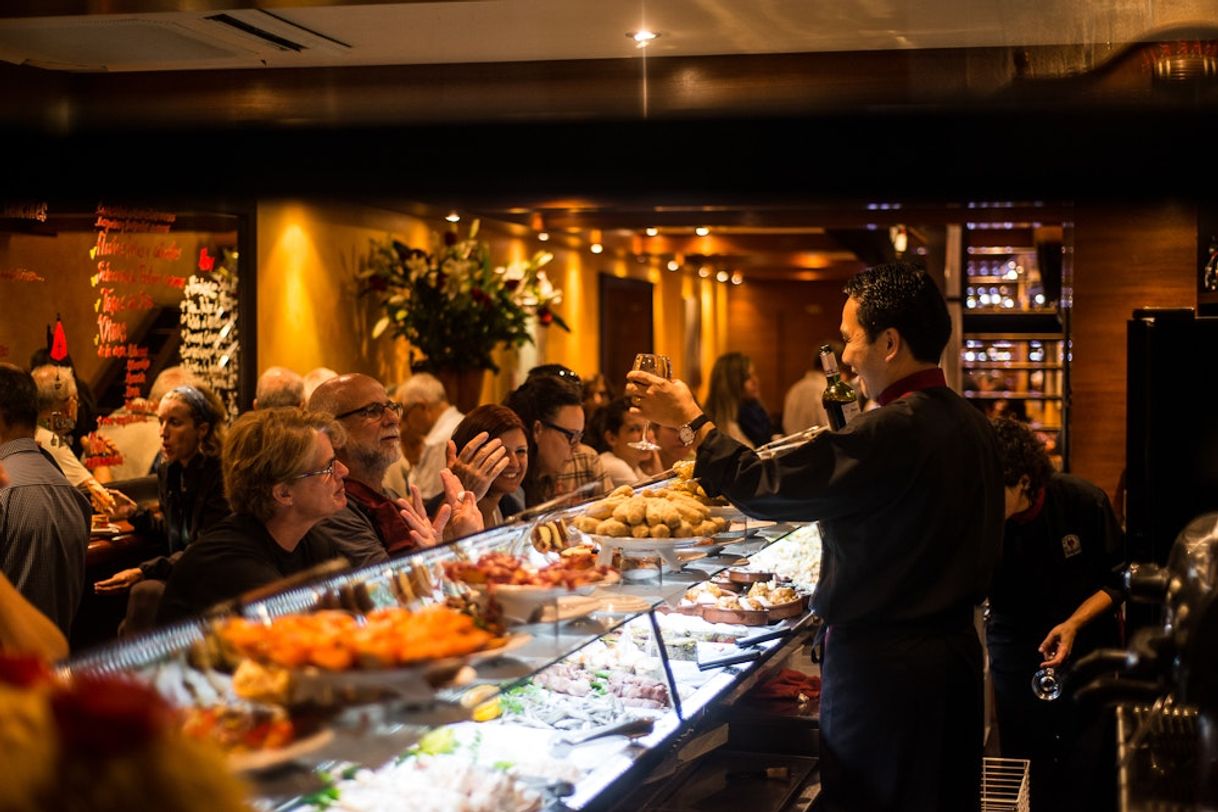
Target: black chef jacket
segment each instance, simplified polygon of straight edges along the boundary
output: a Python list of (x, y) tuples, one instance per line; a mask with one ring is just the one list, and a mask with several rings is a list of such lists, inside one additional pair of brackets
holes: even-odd
[(985, 595), (1000, 547), (1004, 506), (998, 442), (985, 416), (946, 386), (938, 369), (900, 380), (881, 395), (882, 408), (859, 415), (841, 431), (823, 434), (783, 456), (765, 460), (720, 432), (712, 432), (700, 448), (694, 473), (710, 495), (723, 494), (751, 516), (778, 520), (819, 521), (824, 548), (821, 577), (812, 605), (830, 626), (823, 667), (822, 732), (823, 799), (828, 809), (952, 810), (977, 808), (982, 738), (981, 648), (972, 624), (972, 609)]
[[(1053, 627), (1068, 619), (1087, 598), (1103, 589), (1118, 605), (1123, 599), (1119, 576), (1123, 565), (1122, 534), (1106, 495), (1099, 487), (1069, 474), (1053, 474), (1031, 508), (1010, 518), (1005, 525), (1003, 549), (990, 594), (989, 634), (1031, 643), (1034, 650)], [(1115, 645), (1117, 631), (1114, 613), (1105, 613), (1080, 630), (1071, 659), (1099, 645)]]
[(340, 556), (333, 544), (314, 529), (307, 533), (291, 553), (279, 546), (261, 521), (249, 514), (232, 514), (206, 532), (189, 546), (173, 568), (160, 605), (157, 621), (163, 624), (201, 613), (219, 603)]
[[(1106, 591), (1117, 605), (1124, 599), (1118, 578), (1122, 563), (1122, 535), (1105, 492), (1085, 480), (1065, 474), (1053, 474), (1030, 508), (1006, 521), (1003, 550), (991, 593), (987, 636), (996, 703), (999, 739), (1004, 757), (1031, 759), (1032, 808), (1046, 811), (1112, 807), (1114, 780), (1111, 721), (1105, 714), (1082, 717), (1068, 695), (1051, 702), (1037, 700), (1031, 690), (1032, 677), (1044, 658), (1037, 649), (1052, 628), (1068, 619), (1087, 598), (1099, 591)], [(1115, 612), (1106, 612), (1078, 631), (1067, 665), (1095, 649), (1119, 645), (1119, 632)]]

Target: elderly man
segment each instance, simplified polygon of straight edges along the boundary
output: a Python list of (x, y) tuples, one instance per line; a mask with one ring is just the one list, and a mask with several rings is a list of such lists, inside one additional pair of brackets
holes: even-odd
[(116, 499), (79, 460), (72, 451), (67, 439), (77, 419), (77, 391), (73, 372), (69, 368), (53, 365), (44, 365), (34, 369), (31, 374), (36, 387), (38, 416), (34, 438), (36, 443), (49, 454), (72, 486), (86, 490), (96, 508), (101, 512), (111, 513), (115, 509)]
[(252, 404), (254, 409), (263, 409), (279, 407), (291, 407), (302, 408), (305, 404), (305, 382), (301, 375), (290, 369), (278, 366), (272, 366), (265, 370), (258, 379), (255, 397)]
[[(467, 492), (448, 470), (437, 470), (437, 480), (443, 477), (447, 503), (439, 508), (434, 522), (427, 521), (418, 488), (413, 488), (411, 502), (382, 485), (387, 468), (398, 459), (400, 403), (390, 400), (382, 384), (368, 376), (352, 372), (321, 383), (309, 400), (309, 410), (331, 414), (342, 426), (346, 435), (335, 448), (336, 456), (349, 470), (344, 482), (348, 505), (318, 526), (318, 531), (328, 536), (355, 567), (388, 559), (390, 554), (437, 543), (451, 520), (451, 532), (460, 536), (483, 529), (476, 503), (482, 494)], [(500, 443), (495, 463), (505, 456)]]
[(448, 442), (453, 432), (464, 416), (456, 407), (449, 404), (443, 384), (435, 377), (426, 373), (417, 373), (397, 388), (397, 399), (404, 409), (401, 421), (404, 448), (416, 442), (420, 445), (418, 463), (413, 463), (408, 476), (408, 484), (418, 487), (424, 499), (430, 499), (444, 490), (438, 473), (446, 464)]
[(6, 470), (9, 483), (0, 488), (0, 569), (26, 599), (56, 624), (66, 637), (85, 587), (85, 559), (90, 527), (90, 510), (88, 502), (40, 450), (34, 439), (38, 413), (36, 388), (31, 375), (14, 366), (0, 363), (0, 461)]

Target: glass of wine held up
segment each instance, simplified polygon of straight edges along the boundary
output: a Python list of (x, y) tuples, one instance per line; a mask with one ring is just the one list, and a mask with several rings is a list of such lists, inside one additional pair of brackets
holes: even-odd
[[(632, 370), (645, 372), (671, 380), (671, 362), (668, 356), (645, 353), (636, 354)], [(649, 452), (658, 450), (659, 446), (648, 438), (651, 430), (651, 425), (649, 421), (644, 429), (642, 439), (628, 444), (631, 448)], [(636, 407), (639, 401), (635, 398)]]

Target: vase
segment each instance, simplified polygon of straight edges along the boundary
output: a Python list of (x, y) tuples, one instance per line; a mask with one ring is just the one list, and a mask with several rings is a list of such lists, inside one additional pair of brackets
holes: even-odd
[(457, 407), (463, 414), (467, 414), (480, 403), (486, 369), (468, 369), (464, 370), (444, 369), (438, 369), (431, 372), (444, 385), (449, 402)]

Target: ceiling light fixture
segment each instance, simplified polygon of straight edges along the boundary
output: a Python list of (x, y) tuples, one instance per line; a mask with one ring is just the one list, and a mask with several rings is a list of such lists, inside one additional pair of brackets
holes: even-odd
[(545, 231), (542, 231), (537, 234), (537, 240), (544, 242), (549, 241), (550, 237), (549, 233)]
[(590, 245), (590, 251), (594, 254), (600, 254), (604, 251), (602, 243), (595, 242)]
[(630, 38), (636, 43), (636, 47), (641, 48), (645, 48), (653, 41), (658, 38), (661, 34), (644, 29), (634, 32), (627, 32), (626, 36)]
[(709, 227), (704, 226), (700, 226), (695, 229), (696, 236), (704, 237), (709, 235), (710, 231)]
[(716, 277), (717, 281), (721, 283), (725, 283), (729, 281), (730, 275), (726, 270), (721, 270), (717, 272)]
[(668, 262), (667, 265), (668, 270), (674, 272), (680, 269), (681, 265), (677, 260), (673, 259)]
[(742, 272), (736, 271), (731, 276), (730, 280), (733, 285), (739, 285), (743, 283), (744, 279)]
[(598, 254), (602, 253), (604, 249), (602, 244), (603, 236), (601, 229), (593, 229), (590, 233), (590, 251), (594, 254)]
[(445, 218), (448, 222), (452, 223), (456, 223), (460, 221), (460, 215), (454, 210), (449, 213)]
[(653, 227), (649, 227), (644, 231), (648, 237), (653, 237), (657, 236), (659, 232), (657, 228)]
[(699, 277), (704, 278), (708, 278), (711, 274), (711, 269), (709, 265), (703, 265), (699, 268), (698, 273)]

